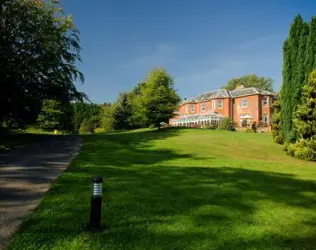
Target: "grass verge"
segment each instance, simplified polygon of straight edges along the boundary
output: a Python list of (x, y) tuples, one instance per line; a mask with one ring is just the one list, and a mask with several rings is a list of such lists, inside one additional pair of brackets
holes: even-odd
[[(316, 235), (316, 164), (294, 159), (286, 155), (281, 146), (273, 143), (270, 135), (187, 129), (170, 129), (159, 131), (137, 131), (84, 136), (85, 144), (82, 152), (76, 158), (43, 199), (40, 205), (26, 221), (15, 235), (9, 249), (140, 249), (289, 249), (315, 249)], [(91, 177), (101, 175), (104, 179), (103, 222), (109, 229), (97, 234), (86, 233), (81, 229), (88, 223), (91, 188)]]

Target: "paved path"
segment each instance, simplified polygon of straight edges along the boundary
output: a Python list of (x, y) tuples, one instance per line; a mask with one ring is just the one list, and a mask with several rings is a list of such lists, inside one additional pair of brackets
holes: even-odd
[(41, 136), (33, 144), (16, 149), (9, 153), (0, 153), (0, 249), (3, 249), (9, 241), (12, 234), (21, 223), (23, 218), (38, 205), (40, 200), (43, 195), (49, 188), (51, 184), (66, 168), (68, 164), (80, 149), (82, 143), (81, 138), (73, 136)]

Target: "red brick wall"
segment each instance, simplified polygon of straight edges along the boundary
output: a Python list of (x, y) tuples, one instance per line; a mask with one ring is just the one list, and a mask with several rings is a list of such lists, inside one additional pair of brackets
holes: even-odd
[[(260, 110), (259, 103), (259, 95), (250, 95), (252, 96), (247, 96), (234, 98), (233, 107), (233, 120), (237, 125), (238, 127), (240, 124), (240, 116), (243, 114), (248, 114), (255, 119), (252, 119), (258, 123), (259, 121), (259, 108)], [(247, 99), (248, 101), (248, 107), (242, 107), (242, 101), (243, 99)]]
[(273, 111), (272, 102), (271, 103), (272, 96), (267, 96), (268, 100), (268, 104), (265, 106), (263, 105), (264, 95), (260, 96), (260, 107), (261, 105), (260, 120), (262, 120), (263, 122), (265, 113), (268, 117), (268, 122), (270, 125), (271, 121), (271, 116)]

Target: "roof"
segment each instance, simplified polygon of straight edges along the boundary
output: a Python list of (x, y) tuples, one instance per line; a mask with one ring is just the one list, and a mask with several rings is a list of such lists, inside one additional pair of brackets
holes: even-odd
[(192, 97), (186, 100), (181, 101), (179, 104), (181, 105), (187, 103), (192, 103), (206, 101), (211, 99), (220, 98), (231, 98), (240, 97), (244, 96), (261, 94), (262, 95), (269, 95), (276, 96), (276, 93), (273, 93), (265, 90), (261, 90), (257, 88), (253, 87), (249, 87), (251, 88), (241, 88), (230, 91), (224, 89), (220, 89), (218, 90), (205, 92), (195, 97)]
[(228, 91), (224, 89), (222, 89), (218, 90), (205, 92), (195, 97), (190, 98), (186, 100), (181, 101), (180, 104), (182, 104), (194, 102), (198, 102), (205, 101), (216, 98), (225, 98), (230, 97), (229, 91)]

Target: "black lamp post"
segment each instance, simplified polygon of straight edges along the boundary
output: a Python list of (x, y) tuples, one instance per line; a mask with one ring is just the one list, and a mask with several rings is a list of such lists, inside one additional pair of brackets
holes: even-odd
[(86, 229), (93, 232), (97, 232), (102, 230), (101, 224), (101, 220), (102, 200), (102, 185), (103, 181), (102, 177), (98, 176), (92, 179), (93, 187), (93, 192), (91, 198), (90, 217), (90, 221)]

